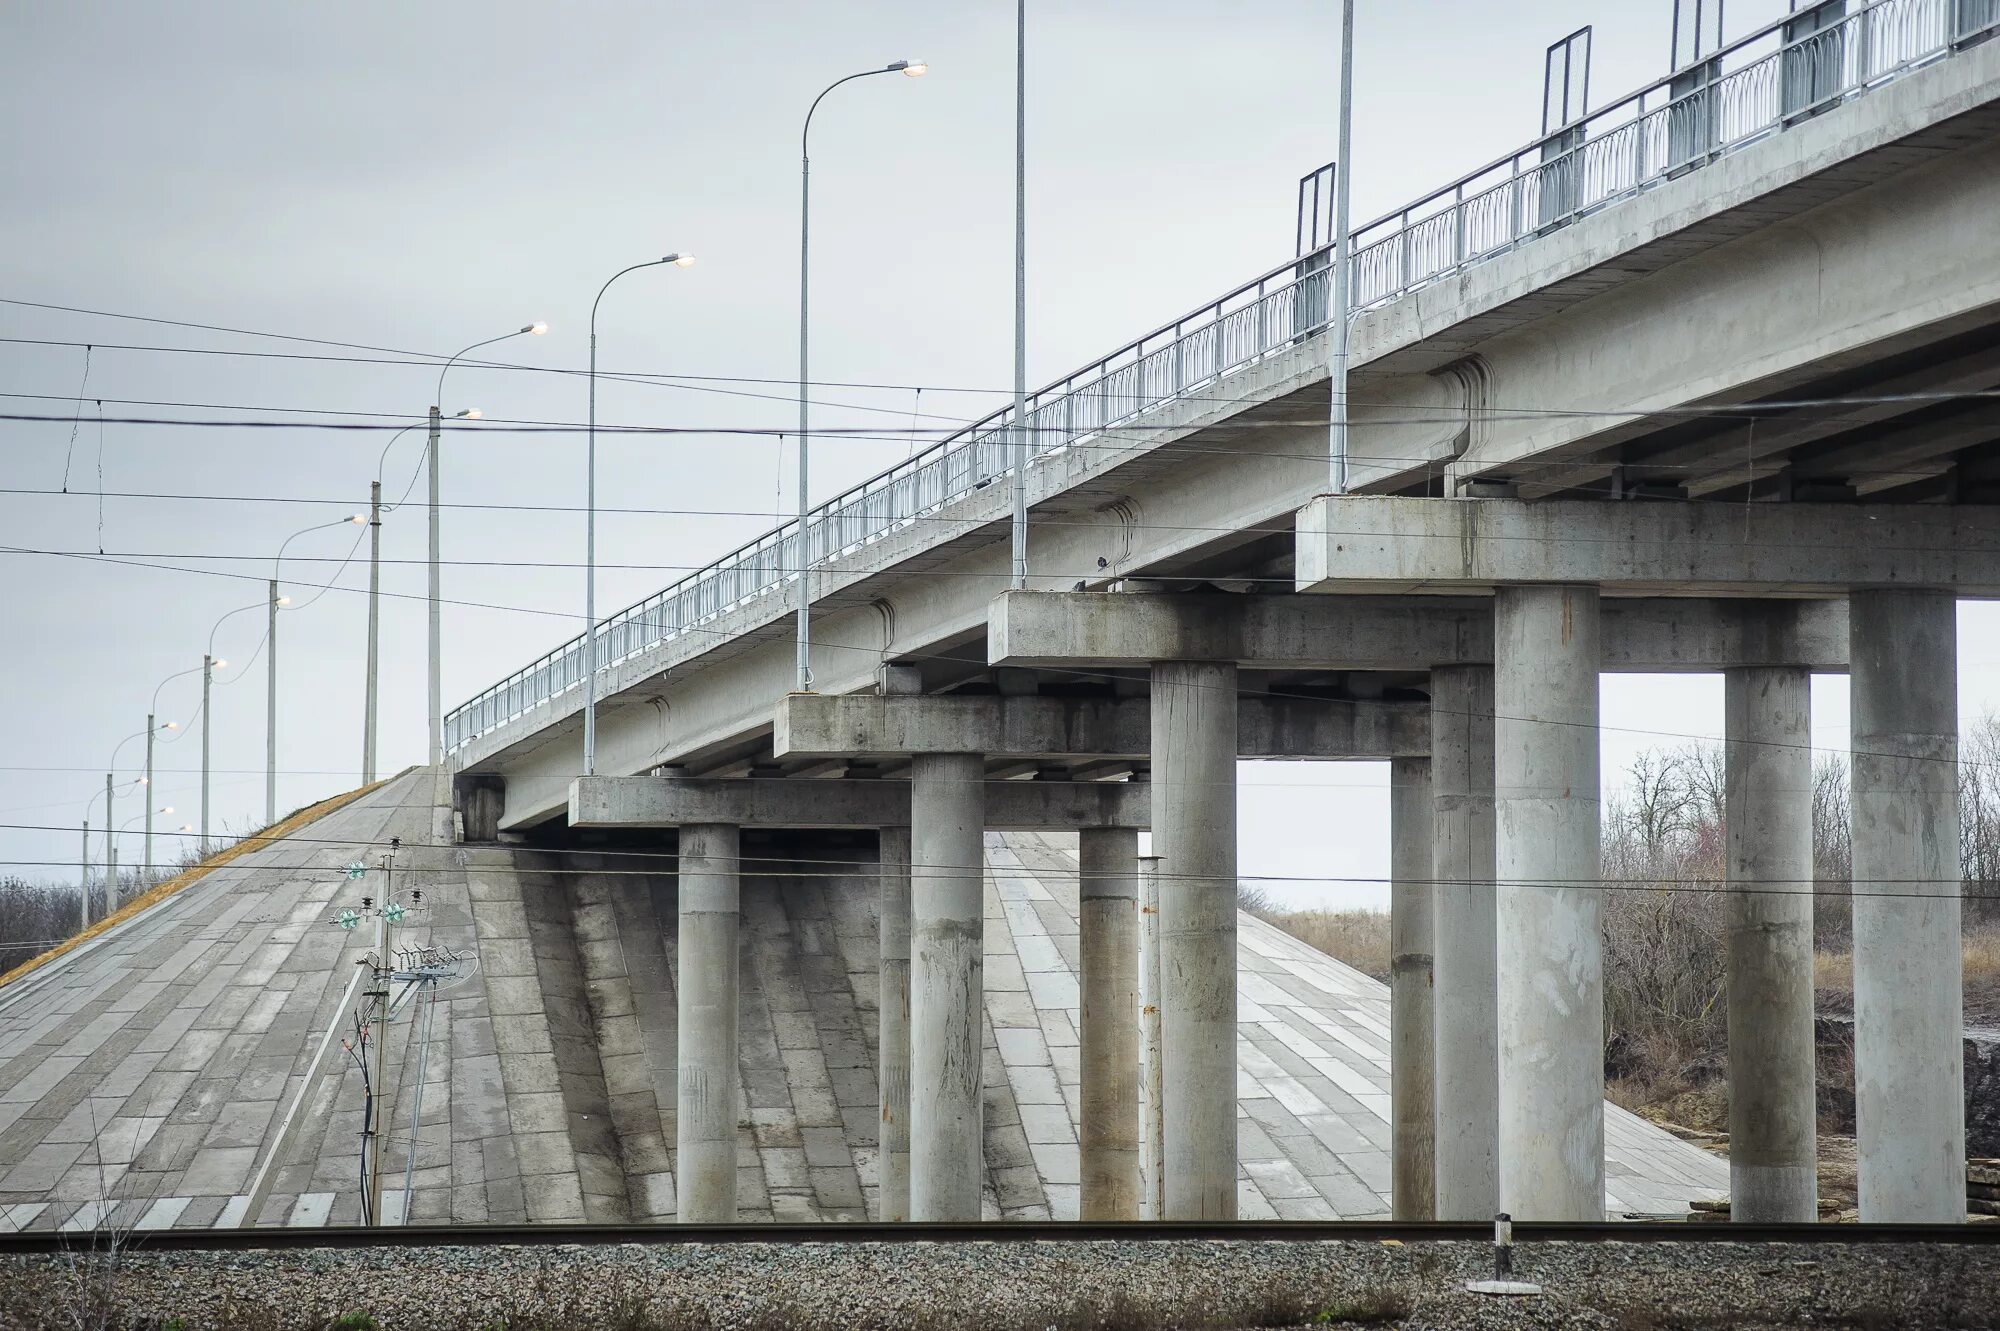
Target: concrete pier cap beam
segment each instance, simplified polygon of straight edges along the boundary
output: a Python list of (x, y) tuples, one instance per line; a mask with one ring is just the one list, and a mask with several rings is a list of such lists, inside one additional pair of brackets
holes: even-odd
[[(976, 750), (990, 759), (1024, 759), (1060, 762), (1084, 757), (1144, 760), (1152, 753), (1152, 701), (1029, 696), (953, 695), (906, 696), (793, 694), (780, 702), (774, 727), (773, 752), (780, 759), (883, 757)], [(1243, 699), (1233, 719), (1238, 757), (1358, 760), (1425, 756), (1429, 750), (1428, 712), (1422, 702), (1268, 697)]]
[[(620, 777), (579, 777), (572, 784), (569, 823), (573, 828), (659, 828), (723, 822), (752, 828), (847, 829), (908, 828), (912, 819), (912, 782), (897, 780), (860, 781), (766, 778)], [(1151, 797), (1146, 783), (1120, 781), (1057, 783), (987, 778), (985, 782), (985, 826), (997, 830), (1150, 829)]]
[[(988, 608), (989, 661), (992, 665), (1074, 669), (1136, 667), (1169, 658), (1184, 644), (1202, 644), (1246, 669), (1408, 670), (1493, 664), (1493, 618), (1489, 584), (1469, 587), (1470, 596), (1413, 596), (1008, 591)], [(1608, 600), (1601, 606), (1602, 670), (1609, 673), (1703, 673), (1733, 666), (1801, 666), (1824, 673), (1847, 670), (1848, 620), (1844, 589), (1826, 599), (1753, 600), (1682, 595)], [(1488, 501), (1450, 501), (1464, 507)], [(1244, 699), (1245, 716), (1255, 700)]]
[(1465, 500), (1379, 496), (1320, 496), (1298, 511), (1295, 586), (1301, 592), (1468, 594), (1511, 584), (1595, 585), (1607, 595), (1844, 596), (1850, 588), (1952, 588), (1960, 598), (2000, 598), (2000, 506), (1770, 503), (1753, 505), (1492, 499)]

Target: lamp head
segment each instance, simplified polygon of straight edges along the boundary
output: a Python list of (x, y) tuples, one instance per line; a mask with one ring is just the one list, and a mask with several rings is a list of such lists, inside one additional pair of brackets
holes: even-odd
[(228, 664), (226, 660), (217, 658), (212, 660), (210, 664), (212, 669), (221, 669), (226, 668)]
[(291, 603), (291, 598), (287, 595), (281, 595), (276, 600), (275, 604), (280, 607), (288, 607)]
[(463, 409), (455, 413), (455, 418), (472, 419), (479, 419), (483, 417), (483, 412), (476, 407)]
[(347, 521), (354, 525), (366, 525), (368, 520), (366, 515), (358, 513), (350, 516)]
[(536, 321), (524, 327), (520, 331), (525, 334), (540, 335), (545, 334), (550, 326), (544, 321)]
[(927, 73), (928, 69), (927, 63), (921, 60), (903, 59), (886, 66), (887, 70), (905, 73), (906, 77), (916, 78), (921, 77)]
[(178, 833), (184, 834), (193, 832), (193, 828), (191, 824), (183, 824), (174, 830)]
[(175, 721), (169, 721), (162, 724), (160, 728), (169, 731), (173, 731), (178, 729), (178, 723)]
[(675, 252), (664, 256), (661, 262), (685, 268), (693, 265), (696, 257), (690, 253)]
[(174, 806), (162, 806), (157, 812), (163, 815), (171, 815), (174, 811)]
[(146, 777), (142, 776), (135, 779), (134, 785), (145, 786), (150, 785), (150, 780)]

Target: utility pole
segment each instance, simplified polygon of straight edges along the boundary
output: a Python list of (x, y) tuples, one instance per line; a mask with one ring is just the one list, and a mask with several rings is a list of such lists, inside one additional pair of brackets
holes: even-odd
[(442, 762), (441, 625), (440, 534), (440, 460), (441, 408), (434, 403), (429, 410), (428, 487), (428, 685), (429, 765), (437, 768)]
[(371, 482), (369, 519), (370, 539), (364, 720), (364, 740), (362, 764), (362, 781), (364, 785), (373, 783), (376, 776), (376, 745), (378, 714), (379, 596), (381, 514), (380, 509), (381, 485), (379, 479)]
[(386, 1073), (388, 1033), (394, 967), (392, 955), (395, 910), (394, 895), (394, 867), (399, 838), (391, 838), (391, 847), (384, 858), (385, 881), (377, 911), (375, 987), (373, 1009), (370, 1085), (371, 1089), (369, 1180), (370, 1224), (383, 1225), (386, 1217), (381, 1188), (389, 1114), (393, 1107), (389, 1099)]
[(153, 819), (155, 796), (153, 777), (154, 769), (155, 713), (148, 713), (145, 740), (145, 777), (146, 795), (144, 820), (141, 891), (151, 886), (153, 874)]
[(81, 912), (80, 929), (87, 929), (90, 923), (90, 885), (88, 844), (89, 840), (89, 823), (86, 817), (82, 824), (82, 840), (80, 864), (80, 908)]
[(278, 649), (277, 626), (280, 596), (278, 580), (274, 577), (268, 581), (267, 637), (267, 741), (266, 814), (267, 826), (276, 823), (277, 702), (277, 667)]
[(1026, 415), (1025, 161), (1025, 0), (1017, 0), (1017, 69), (1015, 259), (1014, 415), (1016, 443), (1012, 496), (1012, 588), (1025, 589), (1027, 585), (1027, 547), (1028, 531), (1027, 470), (1036, 448)]

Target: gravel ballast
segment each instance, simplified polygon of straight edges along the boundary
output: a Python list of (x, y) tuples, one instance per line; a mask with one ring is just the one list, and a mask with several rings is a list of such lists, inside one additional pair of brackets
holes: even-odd
[(1490, 1249), (1471, 1243), (1184, 1241), (865, 1243), (323, 1249), (7, 1257), (0, 1266), (0, 1325), (30, 1331), (39, 1327), (313, 1329), (555, 1331), (837, 1331), (900, 1328), (964, 1331), (1134, 1331), (1318, 1324), (1421, 1328), (1573, 1328), (1980, 1327), (2000, 1324), (2000, 1247), (1941, 1244), (1540, 1243), (1517, 1248), (1516, 1277), (1544, 1285), (1540, 1298), (1497, 1299), (1464, 1292), (1464, 1280), (1490, 1274)]

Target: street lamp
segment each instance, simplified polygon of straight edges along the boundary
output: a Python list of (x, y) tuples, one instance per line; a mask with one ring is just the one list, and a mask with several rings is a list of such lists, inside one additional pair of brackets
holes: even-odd
[(692, 253), (676, 252), (655, 260), (634, 264), (616, 272), (604, 283), (593, 302), (590, 319), (589, 342), (587, 453), (586, 600), (586, 625), (584, 637), (585, 714), (583, 771), (585, 775), (595, 775), (595, 695), (597, 621), (595, 613), (595, 440), (597, 341), (596, 322), (599, 305), (611, 285), (627, 273), (654, 266), (671, 265), (686, 268), (696, 262)]
[[(157, 684), (148, 712), (148, 728), (145, 763), (145, 778), (148, 785), (152, 784), (154, 773), (154, 723), (158, 708), (159, 695), (168, 682), (206, 669), (202, 666), (171, 673)], [(143, 852), (143, 878), (150, 885), (154, 869), (151, 815), (147, 815)], [(170, 721), (157, 728), (177, 732), (178, 723)], [(206, 682), (204, 688), (204, 708), (206, 700)]]
[[(545, 322), (536, 321), (503, 335), (477, 342), (446, 359), (440, 371), (436, 392), (428, 414), (428, 582), (427, 603), (428, 625), (428, 685), (429, 763), (433, 768), (442, 764), (440, 515), (440, 442), (442, 389), (447, 372), (457, 360), (481, 348), (522, 335), (543, 335), (549, 327)], [(457, 417), (477, 419), (480, 415), (476, 408), (456, 413)]]
[[(223, 613), (212, 625), (203, 659), (202, 701), (201, 706), (202, 726), (200, 824), (199, 851), (205, 858), (209, 849), (210, 809), (210, 779), (212, 696), (213, 672), (227, 667), (227, 661), (214, 655), (216, 635), (222, 624), (235, 615), (266, 607), (266, 601), (262, 600)], [(289, 603), (289, 598), (281, 598), (281, 604)]]
[(809, 135), (812, 118), (822, 100), (837, 87), (857, 79), (894, 72), (913, 78), (926, 74), (928, 67), (924, 61), (905, 59), (877, 68), (850, 74), (827, 86), (813, 101), (804, 120), (801, 136), (801, 195), (798, 413), (797, 516), (798, 581), (797, 594), (797, 692), (810, 692), (810, 597), (808, 571), (810, 561), (807, 539), (809, 460), (808, 405), (807, 396), (809, 337), (809, 210), (810, 190)]
[(335, 522), (316, 524), (294, 533), (281, 544), (273, 562), (273, 574), (268, 583), (267, 604), (267, 758), (266, 784), (267, 826), (276, 822), (277, 702), (277, 615), (279, 609), (290, 604), (290, 598), (279, 593), (279, 575), (285, 550), (293, 540), (315, 531), (349, 525), (366, 525), (367, 515), (357, 514)]
[[(143, 737), (150, 743), (157, 728), (149, 716), (147, 727), (124, 738), (116, 745), (106, 772), (104, 794), (105, 798), (106, 894), (107, 912), (115, 907), (117, 888), (116, 866), (114, 777), (119, 756), (126, 744)], [(150, 776), (135, 778), (133, 784), (150, 788)], [(87, 922), (88, 904), (86, 900), (85, 914)], [(86, 883), (86, 899), (89, 893)]]
[[(82, 827), (83, 833), (80, 866), (80, 931), (91, 924), (91, 886), (89, 856), (89, 815), (100, 793), (106, 797), (107, 805), (105, 828), (108, 867), (116, 864), (111, 849), (111, 820), (110, 796), (112, 791), (112, 779), (108, 774), (103, 792), (94, 792), (87, 802)], [(107, 883), (115, 876), (115, 868), (107, 867)], [(138, 778), (132, 784), (142, 784)]]

